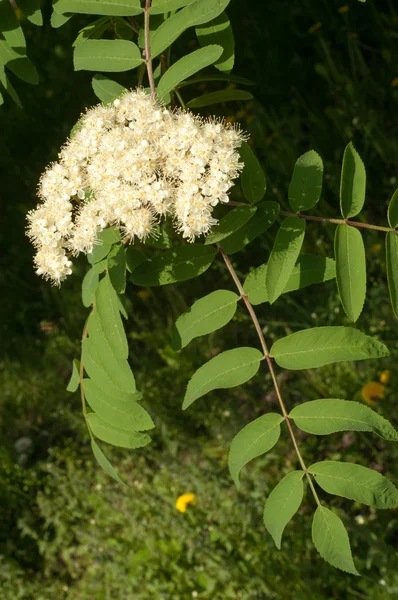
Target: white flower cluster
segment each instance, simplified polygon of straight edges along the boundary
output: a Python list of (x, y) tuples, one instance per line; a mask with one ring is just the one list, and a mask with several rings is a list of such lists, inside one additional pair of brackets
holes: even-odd
[(216, 120), (204, 120), (186, 111), (172, 112), (158, 105), (140, 89), (127, 93), (107, 106), (99, 105), (89, 110), (79, 121), (77, 131), (61, 150), (58, 163), (52, 164), (42, 176), (39, 188), (42, 203), (28, 214), (28, 235), (37, 249), (35, 260), (37, 273), (59, 284), (71, 271), (70, 255), (91, 252), (100, 231), (109, 226), (118, 226), (126, 240), (146, 240), (162, 216), (171, 215), (178, 231), (190, 241), (210, 230), (217, 222), (212, 216), (213, 209), (219, 202), (228, 203), (228, 192), (242, 167), (237, 150), (244, 138), (241, 132), (230, 126)]

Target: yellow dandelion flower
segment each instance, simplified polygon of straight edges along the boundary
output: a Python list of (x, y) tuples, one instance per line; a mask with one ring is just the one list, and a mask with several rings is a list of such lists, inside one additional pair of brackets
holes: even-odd
[(177, 498), (176, 505), (175, 504), (176, 508), (179, 512), (186, 512), (188, 504), (194, 504), (195, 502), (196, 495), (192, 493), (186, 493), (181, 495)]
[(390, 379), (390, 370), (384, 370), (380, 375), (379, 379), (382, 384), (388, 384)]
[(361, 392), (362, 398), (364, 402), (371, 406), (375, 406), (377, 401), (378, 400), (383, 398), (385, 394), (385, 386), (378, 382), (373, 381), (368, 383), (362, 388)]

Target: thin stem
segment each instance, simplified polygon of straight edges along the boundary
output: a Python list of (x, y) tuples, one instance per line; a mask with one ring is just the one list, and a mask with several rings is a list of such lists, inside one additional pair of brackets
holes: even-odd
[(181, 106), (184, 110), (186, 109), (186, 105), (178, 89), (176, 88), (173, 90), (178, 99)]
[(311, 477), (309, 473), (299, 448), (295, 434), (285, 405), (276, 376), (272, 361), (260, 324), (253, 308), (247, 296), (232, 264), (227, 254), (219, 247), (219, 251), (243, 300), (255, 327), (271, 376), (275, 390), (282, 413), (286, 422), (295, 451), (302, 469), (306, 475), (310, 487), (318, 506), (320, 506), (320, 501), (316, 491)]
[(150, 30), (149, 25), (150, 19), (149, 10), (151, 6), (151, 0), (146, 0), (146, 3), (144, 11), (144, 23), (145, 45), (145, 61), (151, 93), (151, 96), (154, 101), (156, 101), (156, 92), (154, 79), (152, 65), (150, 45)]
[(280, 211), (280, 214), (284, 216), (296, 216), (302, 219), (312, 221), (325, 222), (335, 224), (346, 224), (354, 227), (380, 231), (387, 232), (396, 230), (392, 228), (374, 225), (360, 222), (343, 219), (335, 219), (331, 218), (319, 217), (307, 215), (300, 213), (296, 213), (288, 211)]

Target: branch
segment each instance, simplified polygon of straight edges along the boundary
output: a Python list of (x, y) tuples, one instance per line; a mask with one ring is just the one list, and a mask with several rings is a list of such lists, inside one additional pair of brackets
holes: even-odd
[(153, 73), (151, 56), (150, 43), (150, 30), (149, 25), (150, 19), (149, 10), (151, 6), (151, 0), (146, 0), (146, 3), (144, 11), (144, 23), (145, 45), (145, 61), (151, 93), (151, 97), (155, 102), (157, 98)]

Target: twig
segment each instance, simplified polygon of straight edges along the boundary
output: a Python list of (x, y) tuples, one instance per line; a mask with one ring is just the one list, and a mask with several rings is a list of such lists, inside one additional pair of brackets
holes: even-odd
[(146, 3), (144, 11), (144, 23), (145, 45), (145, 61), (151, 93), (151, 97), (155, 102), (157, 98), (152, 66), (150, 43), (150, 30), (149, 25), (150, 19), (149, 10), (151, 6), (151, 0), (146, 0)]

